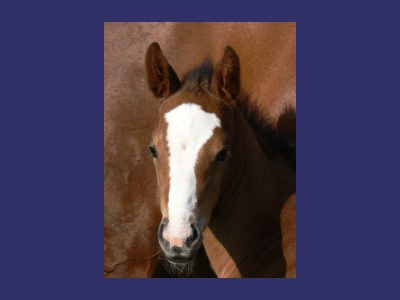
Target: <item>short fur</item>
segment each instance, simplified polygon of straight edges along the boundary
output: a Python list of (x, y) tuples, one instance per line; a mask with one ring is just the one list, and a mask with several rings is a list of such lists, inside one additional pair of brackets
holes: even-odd
[[(161, 207), (163, 217), (159, 229), (159, 241), (166, 258), (175, 263), (192, 260), (202, 241), (213, 268), (218, 277), (292, 277), (295, 272), (295, 264), (291, 261), (287, 263), (284, 255), (289, 253), (292, 260), (295, 240), (283, 237), (282, 232), (291, 237), (296, 227), (287, 220), (281, 220), (282, 216), (295, 216), (285, 212), (295, 209), (294, 205), (288, 206), (295, 192), (295, 144), (288, 142), (286, 137), (272, 126), (272, 122), (260, 114), (256, 105), (251, 103), (248, 97), (243, 97), (241, 86), (239, 57), (231, 47), (226, 46), (221, 60), (216, 64), (213, 74), (211, 61), (207, 60), (186, 75), (181, 88), (162, 99), (159, 114), (159, 121), (153, 133), (153, 144), (159, 149), (159, 156), (154, 160), (157, 173)], [(196, 183), (196, 209), (190, 210), (191, 196), (189, 195), (178, 203), (168, 190), (173, 188), (169, 185), (171, 176), (168, 171), (171, 167), (170, 147), (166, 145), (165, 133), (169, 142), (169, 127), (164, 118), (177, 109), (194, 106), (211, 115), (217, 116), (222, 125), (214, 128), (207, 141), (196, 151), (195, 170), (194, 174)], [(179, 243), (169, 235), (165, 235), (171, 218), (165, 208), (172, 205), (174, 210), (191, 212), (185, 219), (185, 228), (198, 227), (196, 243), (180, 238)], [(184, 174), (187, 164), (174, 164), (175, 174)], [(184, 115), (180, 115), (173, 120), (179, 133), (181, 124), (186, 128), (183, 121)], [(202, 139), (202, 131), (194, 130), (189, 137), (194, 141)], [(202, 118), (190, 120), (195, 128), (200, 127)], [(221, 161), (217, 160), (221, 151), (228, 151), (229, 155)], [(150, 73), (161, 68), (147, 68)], [(179, 147), (179, 142), (176, 146), (177, 151), (186, 151)], [(164, 57), (160, 49), (156, 56)], [(182, 197), (183, 193), (177, 193), (177, 197)], [(193, 152), (178, 156), (185, 157)], [(188, 184), (183, 190), (192, 187)], [(163, 84), (170, 84), (167, 79)], [(179, 252), (177, 247), (171, 245), (179, 245)], [(185, 136), (189, 133), (185, 130)]]
[[(275, 128), (272, 121), (266, 116), (262, 114), (257, 100), (250, 101), (248, 94), (242, 93), (237, 95), (236, 104), (254, 130), (257, 132), (261, 139), (264, 146), (266, 142), (270, 146), (274, 147), (274, 153), (277, 153), (292, 169), (296, 170), (296, 140), (291, 140), (290, 136), (284, 136)], [(210, 58), (207, 58), (198, 66), (187, 73), (182, 81), (182, 89), (185, 89), (190, 92), (196, 93), (202, 90), (209, 90), (214, 74), (214, 66)], [(267, 145), (264, 150), (272, 154)], [(287, 113), (291, 112), (290, 111), (289, 107), (286, 112)]]

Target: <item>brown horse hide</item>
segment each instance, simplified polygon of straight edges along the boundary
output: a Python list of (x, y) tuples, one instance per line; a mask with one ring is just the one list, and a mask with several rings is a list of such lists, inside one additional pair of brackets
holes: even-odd
[[(157, 42), (178, 76), (182, 78), (185, 72), (198, 65), (208, 56), (215, 64), (221, 58), (226, 46), (231, 46), (240, 58), (242, 87), (259, 106), (263, 116), (271, 121), (277, 132), (295, 144), (296, 138), (296, 23), (104, 23), (104, 208), (104, 276), (116, 278), (129, 277), (165, 277), (174, 276), (165, 271), (157, 236), (157, 230), (161, 217), (156, 174), (148, 147), (158, 117), (159, 101), (155, 99), (148, 87), (145, 64), (146, 49), (153, 42)], [(296, 277), (296, 212), (296, 198), (294, 193), (281, 209), (282, 246), (286, 262), (286, 277)], [(197, 263), (193, 266), (192, 273), (183, 275), (190, 277), (215, 277), (203, 248), (200, 249)]]

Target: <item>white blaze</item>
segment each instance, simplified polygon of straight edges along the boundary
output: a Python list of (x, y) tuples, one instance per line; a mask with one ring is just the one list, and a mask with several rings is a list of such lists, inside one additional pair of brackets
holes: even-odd
[(191, 103), (186, 103), (178, 106), (165, 114), (165, 118), (168, 125), (167, 130), (167, 141), (170, 155), (169, 159), (170, 173), (170, 182), (168, 212), (169, 212), (169, 224), (167, 230), (171, 236), (183, 239), (189, 235), (191, 229), (187, 221), (194, 210), (197, 201), (196, 188), (195, 166), (198, 154), (202, 147), (212, 135), (214, 128), (221, 126), (219, 118), (213, 113), (205, 112), (199, 105)]

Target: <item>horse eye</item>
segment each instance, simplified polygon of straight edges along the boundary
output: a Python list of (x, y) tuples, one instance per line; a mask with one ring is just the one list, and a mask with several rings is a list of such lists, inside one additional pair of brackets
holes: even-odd
[(153, 157), (153, 158), (157, 158), (158, 154), (156, 148), (153, 146), (149, 146), (149, 150), (150, 150)]
[(216, 155), (215, 160), (217, 162), (221, 162), (225, 161), (226, 157), (227, 159), (228, 153), (228, 149), (224, 149), (222, 150)]

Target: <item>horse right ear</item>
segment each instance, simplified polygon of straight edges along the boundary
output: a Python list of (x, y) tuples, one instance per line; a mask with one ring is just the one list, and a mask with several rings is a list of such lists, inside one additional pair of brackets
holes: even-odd
[(168, 62), (161, 50), (159, 44), (154, 42), (148, 47), (146, 55), (146, 64), (148, 80), (149, 88), (157, 98), (163, 98), (168, 96), (175, 92), (180, 88), (181, 84), (175, 72)]

